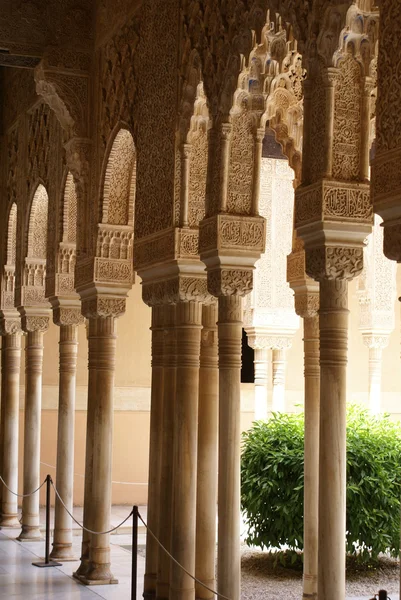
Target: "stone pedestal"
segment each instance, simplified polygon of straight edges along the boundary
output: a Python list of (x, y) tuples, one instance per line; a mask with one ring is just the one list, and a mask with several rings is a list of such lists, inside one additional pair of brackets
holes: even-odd
[[(78, 325), (60, 325), (59, 355), (59, 399), (58, 422), (57, 453), (56, 487), (64, 503), (72, 513), (73, 505), (74, 435), (76, 375), (78, 344)], [(55, 505), (55, 517), (53, 547), (50, 558), (63, 561), (76, 560), (72, 550), (72, 520), (58, 498), (56, 496)]]
[(345, 598), (345, 544), (346, 522), (346, 381), (348, 317), (347, 302), (348, 282), (343, 279), (323, 279), (320, 283), (320, 367), (321, 371), (320, 388), (320, 442), (319, 465), (319, 534), (318, 597), (327, 600), (336, 600)]
[[(152, 311), (152, 373), (151, 396), (150, 437), (149, 466), (148, 491), (147, 524), (154, 533), (159, 531), (159, 523), (163, 518), (163, 507), (160, 503), (161, 454), (161, 443), (163, 432), (163, 378), (164, 306), (153, 306)], [(157, 571), (159, 548), (153, 537), (147, 532), (146, 543), (146, 560), (144, 580), (144, 590), (143, 595), (146, 600), (150, 600), (156, 596)]]
[[(176, 307), (177, 357), (175, 410), (173, 464), (173, 511), (171, 553), (180, 564), (191, 573), (195, 572), (196, 503), (198, 412), (199, 370), (200, 343), (202, 318), (202, 303), (194, 301), (179, 302)], [(195, 600), (195, 583), (179, 566), (172, 562), (171, 573), (170, 598), (181, 600)]]
[[(110, 530), (110, 521), (112, 486), (112, 443), (113, 421), (113, 400), (116, 344), (116, 319), (112, 316), (98, 318), (97, 329), (97, 361), (96, 384), (96, 401), (93, 416), (94, 425), (93, 430), (93, 449), (91, 501), (92, 505), (90, 523), (93, 530), (99, 532)], [(118, 583), (111, 572), (109, 534), (91, 534), (89, 553), (89, 563), (88, 570), (80, 580), (89, 585), (97, 585)]]
[[(43, 331), (34, 330), (27, 333), (25, 349), (25, 404), (24, 427), (24, 439), (23, 494), (29, 494), (40, 486), (40, 458), (42, 379), (43, 351)], [(22, 529), (18, 541), (36, 541), (41, 539), (39, 516), (39, 492), (24, 498), (22, 504)]]
[[(10, 489), (14, 491), (18, 490), (18, 449), (19, 427), (19, 397), (20, 375), (21, 345), (21, 333), (15, 333), (2, 336), (2, 396), (1, 400), (2, 410), (2, 420), (1, 424), (2, 438), (2, 476)], [(18, 498), (2, 485), (1, 500), (1, 519), (0, 528), (11, 527), (16, 528), (20, 526), (18, 518)]]
[(242, 321), (242, 298), (238, 296), (219, 296), (218, 301), (218, 332), (219, 354), (219, 461), (218, 494), (218, 592), (232, 600), (239, 600), (240, 596), (240, 434), (240, 379), (241, 357)]
[[(176, 319), (176, 305), (166, 305), (164, 309), (164, 348), (163, 352), (164, 372), (163, 417), (163, 427), (161, 443), (161, 464), (160, 493), (159, 501), (162, 512), (160, 516), (158, 535), (160, 542), (171, 552), (171, 534), (172, 512), (173, 443), (173, 436), (175, 417), (176, 371), (176, 331), (175, 327)], [(156, 589), (156, 599), (161, 600), (169, 600), (170, 594), (170, 577), (171, 561), (164, 551), (158, 553), (158, 575)]]

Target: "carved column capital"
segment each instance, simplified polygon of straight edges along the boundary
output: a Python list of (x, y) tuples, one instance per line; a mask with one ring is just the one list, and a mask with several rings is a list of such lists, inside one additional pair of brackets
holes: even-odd
[(385, 334), (381, 332), (375, 332), (363, 333), (363, 342), (366, 347), (371, 348), (378, 349), (382, 349), (386, 348), (389, 342), (389, 334)]
[(225, 296), (244, 296), (252, 290), (253, 282), (253, 269), (229, 268), (220, 268), (208, 272), (207, 286), (210, 293), (216, 297)]
[(207, 287), (207, 281), (204, 274), (190, 274), (189, 272), (188, 276), (182, 274), (176, 275), (165, 280), (153, 281), (148, 281), (144, 280), (142, 286), (142, 294), (143, 300), (147, 305), (152, 306), (167, 304), (175, 304), (179, 302), (188, 302), (192, 301), (201, 302), (210, 302), (210, 297)]
[(357, 276), (362, 272), (363, 266), (363, 247), (326, 247), (310, 248), (306, 248), (306, 271), (308, 275), (318, 281), (339, 279), (344, 280), (350, 280)]
[(50, 321), (50, 317), (41, 315), (23, 315), (21, 321), (23, 331), (27, 333), (38, 332), (44, 333), (48, 330)]
[(73, 307), (75, 308), (59, 306), (53, 310), (53, 320), (56, 325), (60, 326), (79, 325), (84, 323), (84, 316), (82, 315), (80, 307)]
[(82, 314), (89, 319), (101, 319), (109, 317), (117, 318), (121, 316), (125, 313), (126, 303), (126, 298), (122, 297), (101, 296), (97, 295), (82, 299)]

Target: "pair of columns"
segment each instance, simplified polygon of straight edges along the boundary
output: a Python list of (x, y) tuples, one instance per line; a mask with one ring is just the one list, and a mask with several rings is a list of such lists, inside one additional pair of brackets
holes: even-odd
[[(240, 385), (242, 318), (242, 298), (236, 296), (218, 297), (218, 307), (194, 302), (179, 302), (175, 305), (152, 307), (152, 382), (148, 525), (176, 560), (188, 571), (209, 587), (234, 600), (238, 600), (240, 595)], [(193, 581), (159, 548), (148, 533), (144, 591), (144, 598), (191, 600), (195, 598), (210, 599), (214, 597), (213, 593)], [(216, 505), (218, 495), (218, 561), (217, 584), (215, 578), (216, 527)]]
[[(260, 348), (254, 344), (255, 406), (255, 420), (262, 420), (267, 418), (268, 414), (268, 390), (267, 388), (270, 375), (269, 347)], [(285, 409), (285, 385), (286, 363), (286, 351), (290, 346), (290, 339), (288, 343), (284, 343), (279, 346), (272, 348), (272, 356), (271, 360), (272, 372), (272, 391), (271, 412), (283, 412)]]
[[(67, 507), (72, 511), (73, 475), (73, 464), (76, 370), (78, 338), (77, 325), (60, 325), (60, 355), (59, 407), (58, 418), (57, 467), (56, 486)], [(26, 359), (24, 430), (23, 493), (29, 494), (40, 486), (40, 446), (43, 346), (44, 330), (33, 330), (27, 332), (25, 347)], [(2, 475), (8, 487), (15, 492), (18, 488), (19, 389), (20, 384), (21, 332), (2, 336), (2, 369), (1, 426), (2, 438), (1, 459)], [(56, 499), (54, 538), (52, 557), (65, 560), (72, 559), (72, 539), (71, 520), (64, 508)], [(41, 537), (39, 517), (39, 493), (23, 497), (20, 541), (34, 541)], [(3, 487), (1, 499), (1, 527), (20, 527), (17, 497)]]

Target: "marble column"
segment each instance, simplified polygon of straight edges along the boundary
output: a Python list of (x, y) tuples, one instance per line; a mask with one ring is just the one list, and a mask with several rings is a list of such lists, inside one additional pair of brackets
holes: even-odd
[[(2, 437), (2, 461), (1, 474), (9, 488), (16, 492), (18, 488), (18, 450), (19, 428), (19, 396), (21, 349), (21, 333), (15, 333), (2, 336), (2, 421), (1, 425)], [(1, 486), (1, 514), (0, 527), (19, 527), (18, 512), (18, 498), (3, 486)]]
[[(83, 525), (89, 529), (93, 529), (92, 516), (93, 511), (92, 496), (93, 468), (93, 437), (95, 409), (97, 400), (97, 330), (98, 320), (95, 318), (89, 318), (87, 322), (88, 348), (88, 393), (87, 414), (85, 468), (84, 496), (83, 517)], [(81, 563), (77, 570), (73, 575), (79, 579), (85, 576), (89, 568), (89, 553), (91, 534), (84, 530), (82, 534), (81, 557), (80, 556)]]
[(304, 410), (305, 426), (304, 449), (304, 546), (303, 569), (303, 599), (317, 598), (318, 545), (318, 515), (319, 493), (319, 433), (320, 379), (319, 354), (319, 316), (308, 316), (304, 318), (304, 385), (305, 393)]
[[(176, 331), (175, 327), (176, 317), (176, 305), (165, 305), (164, 310), (164, 347), (163, 351), (164, 375), (163, 410), (163, 426), (161, 444), (161, 462), (160, 495), (159, 501), (161, 510), (158, 533), (159, 540), (167, 550), (171, 551), (171, 529), (173, 500), (172, 493), (173, 459), (173, 435), (175, 415), (176, 371)], [(171, 559), (163, 552), (158, 552), (158, 574), (156, 588), (156, 599), (161, 600), (169, 600), (170, 594), (170, 575)]]
[(322, 279), (320, 283), (320, 309), (319, 314), (320, 336), (320, 441), (319, 464), (318, 582), (318, 598), (324, 600), (336, 600), (345, 598), (345, 546), (346, 524), (346, 378), (348, 319), (347, 300), (348, 282), (343, 279)]
[[(5, 408), (5, 398), (6, 394), (5, 389), (5, 379), (4, 375), (6, 371), (5, 360), (5, 343), (4, 336), (2, 336), (1, 355), (1, 383), (0, 414), (0, 473), (4, 480), (3, 471), (3, 465), (4, 443), (4, 428), (5, 414), (4, 416)], [(2, 507), (2, 499), (4, 486), (0, 482), (0, 510)], [(1, 516), (1, 509), (0, 514)]]
[(388, 345), (389, 335), (379, 333), (376, 335), (363, 335), (363, 339), (364, 345), (368, 347), (369, 351), (369, 405), (370, 409), (373, 414), (379, 414), (381, 410), (381, 392), (382, 370), (382, 357), (383, 349)]
[(218, 333), (219, 355), (219, 465), (218, 488), (218, 567), (217, 574), (218, 592), (232, 600), (239, 600), (240, 596), (240, 437), (240, 380), (241, 358), (242, 320), (242, 297), (233, 295), (218, 297)]
[[(42, 380), (43, 352), (43, 330), (34, 330), (27, 333), (25, 349), (25, 399), (24, 422), (24, 452), (23, 475), (23, 494), (29, 494), (40, 486), (40, 456), (41, 422)], [(22, 502), (22, 529), (18, 541), (36, 541), (41, 538), (39, 515), (39, 492), (24, 498)]]
[[(204, 305), (202, 311), (202, 326), (200, 356), (199, 387), (197, 483), (196, 524), (196, 559), (195, 574), (197, 578), (211, 588), (215, 590), (216, 530), (218, 453), (218, 373), (217, 316), (217, 303)], [(214, 595), (201, 585), (196, 584), (196, 598), (200, 600), (213, 600)]]
[[(159, 529), (159, 523), (163, 518), (163, 507), (160, 503), (161, 453), (161, 443), (163, 432), (163, 355), (164, 333), (164, 306), (153, 306), (152, 311), (152, 371), (151, 394), (150, 437), (149, 459), (148, 500), (147, 523), (150, 529), (156, 533)], [(153, 537), (147, 532), (146, 541), (146, 558), (144, 580), (144, 589), (143, 596), (146, 600), (150, 600), (156, 597), (157, 571), (159, 548)]]
[(285, 409), (285, 377), (286, 363), (285, 348), (278, 347), (272, 349), (272, 368), (273, 380), (272, 403), (272, 408), (273, 412), (283, 412)]
[[(93, 448), (91, 500), (92, 505), (90, 522), (93, 530), (99, 532), (110, 530), (110, 519), (112, 492), (112, 447), (113, 425), (113, 405), (116, 339), (116, 318), (112, 316), (98, 317), (97, 330), (97, 361), (96, 384), (96, 401), (93, 416)], [(89, 585), (118, 583), (111, 571), (109, 534), (91, 534), (89, 553), (89, 567), (82, 581)]]
[[(73, 508), (73, 482), (74, 460), (74, 431), (75, 409), (76, 374), (78, 343), (78, 325), (60, 325), (59, 356), (59, 397), (58, 420), (57, 455), (56, 485), (58, 492), (71, 513)], [(53, 547), (50, 558), (66, 561), (75, 559), (72, 549), (72, 520), (58, 498), (55, 498), (55, 517)]]
[[(202, 303), (193, 301), (176, 303), (177, 361), (173, 461), (173, 510), (171, 552), (175, 559), (191, 573), (195, 572), (196, 507), (197, 469), (198, 420), (199, 368), (202, 315)], [(170, 597), (179, 600), (195, 600), (195, 582), (177, 564), (171, 563), (171, 576)]]
[(254, 352), (254, 372), (255, 394), (255, 420), (263, 420), (267, 419), (268, 411), (268, 390), (267, 386), (269, 375), (269, 349), (265, 348), (259, 348), (255, 347)]

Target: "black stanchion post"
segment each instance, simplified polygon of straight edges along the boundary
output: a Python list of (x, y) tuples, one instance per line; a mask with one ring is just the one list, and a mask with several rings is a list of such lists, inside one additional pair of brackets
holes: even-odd
[(41, 568), (50, 567), (61, 566), (62, 563), (57, 562), (50, 560), (49, 556), (50, 546), (50, 490), (52, 481), (49, 473), (46, 478), (46, 522), (45, 545), (45, 558), (44, 562), (36, 562), (32, 563), (33, 565)]
[(133, 510), (132, 541), (132, 566), (131, 589), (131, 600), (137, 600), (137, 562), (138, 540), (138, 507), (133, 505)]
[(379, 600), (386, 600), (388, 599), (387, 592), (386, 590), (379, 590), (378, 595)]

